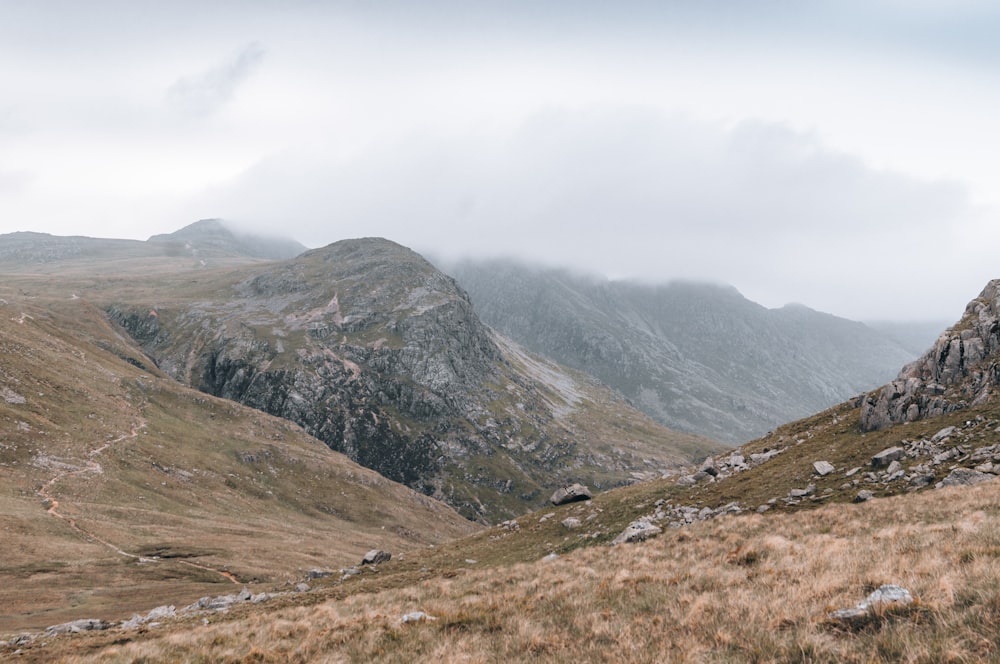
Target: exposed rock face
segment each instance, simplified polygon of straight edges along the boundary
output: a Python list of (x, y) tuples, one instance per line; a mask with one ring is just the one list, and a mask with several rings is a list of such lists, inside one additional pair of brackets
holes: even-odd
[(983, 402), (990, 398), (1000, 383), (1000, 365), (997, 360), (1000, 349), (1000, 279), (989, 282), (978, 298), (969, 303), (961, 320), (940, 336), (934, 347), (919, 359), (905, 366), (896, 379), (877, 392), (868, 395), (862, 407), (861, 426), (864, 431), (880, 430), (894, 424), (940, 415)]

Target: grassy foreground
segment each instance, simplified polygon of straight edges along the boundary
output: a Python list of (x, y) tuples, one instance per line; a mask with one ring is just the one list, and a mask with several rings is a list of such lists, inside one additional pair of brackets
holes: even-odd
[[(476, 570), (474, 563), (450, 568), (423, 568), (422, 578), (401, 586), (368, 583), (392, 572), (392, 562), (377, 572), (279, 604), (251, 607), (170, 624), (150, 630), (54, 638), (30, 644), (22, 653), (22, 661), (105, 662), (481, 662), (537, 660), (555, 662), (858, 662), (881, 661), (944, 662), (1000, 661), (1000, 481), (971, 488), (944, 489), (871, 501), (860, 505), (832, 505), (789, 514), (746, 514), (697, 523), (640, 544), (577, 549), (556, 559)], [(827, 622), (828, 611), (853, 605), (882, 583), (895, 583), (910, 589), (917, 601), (907, 612), (879, 617), (854, 630)], [(497, 548), (531, 534), (530, 524), (538, 514), (524, 518), (521, 531), (500, 538), (500, 528), (491, 531)], [(437, 620), (403, 624), (402, 615), (422, 610)]]

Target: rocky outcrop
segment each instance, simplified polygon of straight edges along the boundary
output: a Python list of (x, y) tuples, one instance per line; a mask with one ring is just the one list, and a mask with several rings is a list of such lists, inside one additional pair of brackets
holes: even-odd
[(877, 392), (867, 395), (862, 405), (861, 428), (866, 431), (880, 430), (892, 425), (940, 415), (984, 402), (992, 397), (1000, 382), (1000, 279), (990, 282), (978, 297), (967, 305), (964, 315), (958, 323), (940, 336), (933, 348), (920, 358), (904, 367), (896, 379)]

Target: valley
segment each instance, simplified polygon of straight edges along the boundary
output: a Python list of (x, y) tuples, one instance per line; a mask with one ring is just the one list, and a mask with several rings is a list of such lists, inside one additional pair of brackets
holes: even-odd
[[(736, 448), (665, 429), (586, 373), (558, 365), (480, 324), (463, 290), (417, 255), (386, 240), (349, 240), (284, 261), (262, 260), (216, 244), (211, 264), (189, 239), (185, 255), (89, 255), (9, 265), (0, 291), (2, 539), (0, 654), (26, 661), (386, 661), (544, 658), (549, 661), (703, 661), (786, 661), (807, 653), (810, 659), (846, 661), (985, 659), (995, 657), (995, 524), (1000, 458), (1000, 408), (995, 397), (1000, 301), (993, 281), (925, 355), (903, 367), (895, 381), (774, 429)], [(899, 585), (916, 598), (913, 604), (841, 623), (833, 615), (879, 588)], [(576, 480), (595, 490), (592, 499), (555, 506), (547, 503), (554, 489)], [(391, 551), (388, 560), (361, 566), (366, 551)]]

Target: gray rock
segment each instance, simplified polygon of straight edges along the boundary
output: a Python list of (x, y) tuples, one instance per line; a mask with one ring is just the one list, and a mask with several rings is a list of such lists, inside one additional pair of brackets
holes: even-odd
[(911, 594), (908, 590), (897, 585), (886, 584), (881, 586), (873, 592), (863, 601), (854, 607), (830, 612), (827, 616), (829, 620), (851, 624), (866, 620), (876, 614), (902, 609), (913, 604), (913, 599)]
[(111, 624), (100, 619), (81, 619), (48, 627), (45, 631), (45, 636), (50, 636), (68, 633), (77, 633), (87, 631), (100, 631), (109, 629)]
[(936, 443), (940, 442), (950, 437), (957, 431), (957, 427), (953, 426), (949, 426), (940, 430), (931, 438), (931, 442)]
[(324, 578), (332, 575), (333, 571), (318, 569), (310, 569), (306, 574), (305, 579), (310, 580)]
[(552, 552), (543, 557), (541, 560), (545, 562), (550, 562), (556, 560), (560, 557), (558, 553)]
[(935, 478), (934, 474), (925, 473), (921, 473), (912, 477), (909, 482), (910, 486), (917, 488), (921, 488), (929, 485), (934, 482)]
[(646, 521), (639, 520), (633, 522), (614, 539), (611, 544), (616, 545), (627, 543), (639, 542), (655, 536), (662, 532), (661, 528)]
[(419, 623), (438, 620), (437, 618), (422, 611), (416, 611), (414, 612), (408, 613), (402, 616), (401, 621), (403, 623)]
[(360, 564), (363, 565), (375, 565), (387, 562), (391, 559), (391, 553), (378, 549), (374, 549), (366, 553)]
[(889, 465), (886, 471), (889, 475), (894, 474), (902, 470), (902, 464), (897, 460), (893, 460)]
[(574, 517), (568, 517), (561, 522), (562, 526), (568, 529), (574, 529), (579, 528), (582, 524), (581, 519)]
[(850, 477), (852, 476), (861, 470), (861, 467), (855, 467), (845, 472), (845, 477)]
[(303, 582), (299, 583), (295, 586), (295, 591), (301, 593), (307, 592), (311, 589), (309, 585)]
[(821, 476), (825, 476), (835, 471), (835, 467), (827, 461), (817, 461), (813, 463), (813, 467), (816, 473)]
[(996, 475), (990, 474), (967, 468), (955, 468), (945, 479), (938, 483), (938, 487), (947, 486), (968, 486), (996, 479)]
[(901, 447), (896, 446), (885, 449), (873, 456), (871, 460), (871, 464), (873, 467), (880, 468), (889, 466), (892, 462), (902, 458), (905, 454), (905, 450)]
[(874, 495), (872, 491), (868, 490), (860, 490), (853, 500), (854, 503), (859, 503), (866, 502), (871, 499), (872, 499)]
[(700, 472), (703, 472), (714, 477), (719, 475), (719, 471), (716, 466), (714, 458), (708, 456), (701, 465), (699, 469)]
[(579, 501), (588, 500), (592, 498), (592, 494), (588, 488), (582, 484), (576, 483), (565, 487), (562, 487), (555, 491), (549, 501), (554, 505), (561, 505)]

